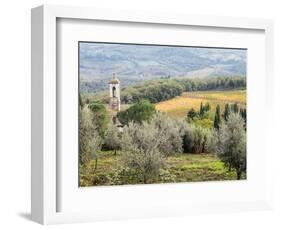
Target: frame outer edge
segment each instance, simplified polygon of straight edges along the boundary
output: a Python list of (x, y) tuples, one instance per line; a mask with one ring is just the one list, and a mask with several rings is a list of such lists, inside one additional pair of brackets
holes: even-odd
[[(277, 105), (275, 93), (276, 93), (276, 77), (274, 74), (274, 20), (267, 20), (267, 25), (265, 31), (265, 61), (266, 65), (265, 74), (266, 78), (268, 78), (271, 80), (266, 81), (266, 90), (267, 88), (266, 97), (266, 105), (268, 110), (275, 115), (276, 105)], [(266, 143), (270, 156), (267, 156), (266, 161), (266, 166), (267, 172), (266, 170), (267, 182), (267, 189), (266, 200), (271, 209), (274, 209), (276, 205), (274, 201), (274, 193), (275, 181), (277, 181), (276, 175), (273, 172), (274, 162), (276, 151), (274, 151), (274, 141), (271, 136), (272, 135), (267, 135)], [(267, 113), (266, 116), (267, 125), (266, 123), (267, 133), (273, 133), (274, 127), (275, 126), (274, 122), (275, 120), (270, 113)]]
[(31, 9), (31, 219), (39, 223), (44, 224), (44, 189), (43, 182), (44, 184), (43, 175), (44, 164), (43, 157), (43, 81), (44, 61), (43, 56), (44, 52), (43, 47), (44, 41), (43, 37), (44, 35), (43, 31), (44, 15), (43, 6)]
[[(179, 25), (193, 25), (198, 26), (252, 29), (265, 30), (267, 39), (266, 48), (272, 50), (273, 46), (271, 45), (273, 29), (272, 21), (267, 19), (220, 17), (209, 16), (209, 17), (178, 15), (181, 19), (182, 23), (178, 23), (179, 19), (174, 19), (173, 15), (167, 15), (167, 18), (162, 14), (155, 15), (150, 12), (148, 17), (140, 11), (136, 14), (131, 12), (127, 15), (122, 11), (110, 11), (112, 14), (103, 9), (103, 10), (64, 6), (45, 5), (32, 9), (31, 17), (31, 61), (32, 65), (31, 70), (31, 153), (31, 218), (36, 222), (43, 224), (51, 224), (68, 222), (87, 221), (95, 219), (91, 215), (83, 217), (66, 213), (56, 213), (56, 193), (55, 189), (56, 169), (55, 165), (56, 159), (54, 154), (56, 150), (55, 146), (56, 142), (56, 128), (52, 126), (56, 124), (56, 112), (52, 109), (56, 104), (56, 84), (55, 80), (56, 52), (56, 19), (61, 17), (77, 19), (87, 19), (111, 21), (121, 21), (134, 22)], [(267, 60), (267, 75), (273, 72), (273, 65)], [(272, 57), (268, 51), (266, 57)], [(270, 92), (267, 92), (267, 96), (271, 96)], [(269, 192), (267, 197), (271, 197), (271, 193)]]

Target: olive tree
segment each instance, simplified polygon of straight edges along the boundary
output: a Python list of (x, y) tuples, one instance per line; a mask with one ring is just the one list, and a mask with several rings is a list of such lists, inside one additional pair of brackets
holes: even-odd
[(101, 149), (102, 140), (98, 132), (97, 127), (93, 122), (93, 114), (91, 110), (87, 107), (84, 107), (84, 108), (80, 110), (80, 117), (79, 138), (79, 156), (80, 164), (85, 164), (89, 162), (94, 159), (96, 160), (95, 169), (97, 166), (97, 160), (98, 158), (97, 151)]
[(144, 121), (141, 123), (131, 122), (126, 126), (124, 127), (121, 140), (122, 153), (124, 166), (134, 170), (141, 175), (143, 182), (147, 183), (153, 180), (157, 176), (159, 175), (160, 170), (164, 165), (166, 157), (179, 152), (183, 152), (183, 141), (184, 129), (181, 121), (172, 119), (165, 115), (157, 112), (150, 121)]
[(158, 135), (158, 130), (151, 124), (147, 122), (144, 122), (141, 124), (130, 122), (124, 129), (123, 131), (121, 144), (122, 148), (122, 161), (124, 166), (133, 170), (139, 175), (140, 175), (144, 184), (151, 182), (154, 178), (158, 176), (160, 171), (164, 164), (164, 157), (161, 153), (159, 149), (159, 145), (161, 141)]
[(199, 126), (193, 126), (192, 129), (192, 152), (195, 153), (205, 153), (213, 151), (214, 145), (213, 130), (211, 129), (203, 128)]
[(160, 152), (166, 156), (173, 155), (173, 154), (182, 152), (183, 150), (182, 148), (183, 144), (181, 127), (179, 121), (171, 118), (163, 114), (159, 113), (157, 113), (153, 118), (150, 123), (152, 128), (156, 129), (157, 130), (157, 134), (159, 149)]
[(99, 102), (92, 102), (92, 103), (88, 105), (88, 107), (91, 111), (93, 115), (92, 116), (92, 120), (95, 124), (98, 132), (101, 137), (104, 137), (107, 127), (109, 120), (109, 115), (107, 111), (105, 106)]
[(240, 180), (241, 178), (241, 174), (246, 171), (246, 132), (244, 128), (244, 121), (238, 113), (230, 113), (229, 117), (225, 124), (223, 124), (221, 128), (218, 132), (217, 153), (220, 158), (227, 168), (232, 169), (236, 170), (237, 179)]
[(116, 155), (117, 150), (121, 148), (121, 134), (117, 126), (111, 123), (108, 126), (108, 127), (104, 141), (104, 145), (106, 149), (113, 150)]
[(181, 128), (180, 130), (183, 142), (182, 144), (183, 146), (183, 152), (188, 153), (206, 153), (213, 152), (215, 151), (216, 139), (214, 135), (214, 129), (206, 128), (199, 126), (187, 123), (188, 122), (181, 122)]

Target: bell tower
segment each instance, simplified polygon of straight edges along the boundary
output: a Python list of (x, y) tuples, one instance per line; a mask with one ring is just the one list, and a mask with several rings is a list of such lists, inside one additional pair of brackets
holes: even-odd
[(109, 104), (111, 109), (116, 111), (120, 111), (120, 82), (117, 78), (114, 72), (111, 80), (110, 80), (108, 84), (109, 84), (109, 92), (110, 100)]

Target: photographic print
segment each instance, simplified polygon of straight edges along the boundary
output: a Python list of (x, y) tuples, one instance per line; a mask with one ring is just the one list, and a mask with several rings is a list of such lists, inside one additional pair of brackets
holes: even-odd
[(128, 185), (233, 180), (245, 180), (247, 176), (246, 152), (247, 112), (246, 108), (247, 49), (241, 48), (179, 46), (90, 42), (78, 42), (79, 78), (79, 187), (90, 186)]

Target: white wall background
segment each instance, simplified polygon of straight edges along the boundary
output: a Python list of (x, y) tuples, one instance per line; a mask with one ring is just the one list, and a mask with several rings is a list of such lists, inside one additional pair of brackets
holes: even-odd
[[(280, 5), (278, 0), (262, 0), (258, 1), (234, 0), (230, 1), (222, 0), (166, 0), (134, 0), (104, 0), (100, 1), (94, 0), (49, 0), (44, 1), (30, 0), (10, 0), (1, 2), (0, 15), (0, 26), (1, 30), (0, 41), (0, 68), (0, 101), (1, 105), (0, 118), (0, 218), (0, 229), (38, 229), (42, 227), (30, 221), (29, 215), (30, 211), (30, 8), (43, 4), (53, 4), (89, 6), (93, 7), (148, 11), (209, 15), (252, 17), (270, 18), (275, 20), (275, 94), (278, 99), (281, 91), (280, 82), (281, 68), (279, 64), (281, 59), (281, 22)], [(191, 216), (175, 218), (105, 222), (85, 224), (50, 226), (46, 228), (59, 229), (75, 229), (79, 228), (90, 229), (177, 229), (247, 229), (281, 229), (281, 185), (280, 174), (281, 154), (279, 145), (278, 130), (280, 126), (280, 106), (274, 110), (276, 126), (276, 153), (275, 167), (277, 182), (275, 188), (275, 197), (276, 209), (271, 212), (240, 213), (224, 215), (213, 215)]]

